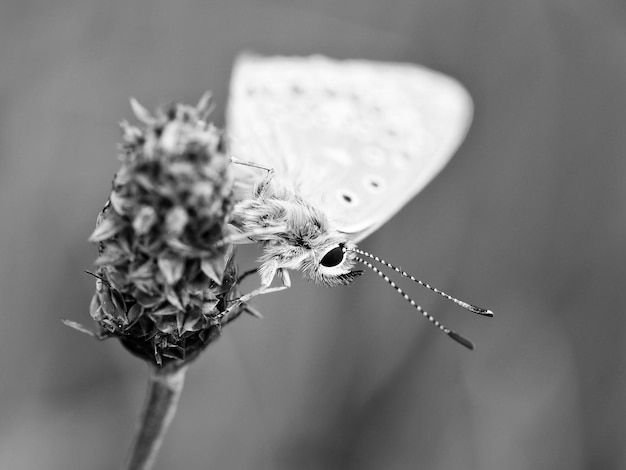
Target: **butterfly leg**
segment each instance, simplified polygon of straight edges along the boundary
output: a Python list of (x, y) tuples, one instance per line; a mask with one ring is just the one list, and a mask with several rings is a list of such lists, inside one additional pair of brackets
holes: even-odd
[(272, 173), (273, 169), (265, 167), (250, 161), (245, 161), (231, 156), (230, 159), (233, 164), (238, 164), (244, 166), (249, 166), (249, 167), (261, 169)]
[[(258, 288), (243, 296), (239, 300), (242, 302), (247, 302), (255, 296), (280, 291), (291, 287), (291, 280), (288, 271), (282, 268), (273, 267), (261, 273), (261, 286)], [(277, 274), (282, 284), (281, 286), (270, 287), (273, 280)]]
[(277, 233), (286, 231), (288, 227), (284, 225), (268, 227), (261, 227), (247, 232), (243, 232), (233, 225), (231, 224), (227, 235), (223, 239), (219, 240), (212, 245), (214, 249), (230, 244), (238, 245), (239, 244), (247, 244), (256, 243), (260, 239), (262, 240)]
[(265, 196), (265, 194), (270, 188), (270, 184), (274, 176), (274, 169), (268, 169), (265, 177), (259, 182), (257, 184), (254, 190), (254, 196), (258, 198)]

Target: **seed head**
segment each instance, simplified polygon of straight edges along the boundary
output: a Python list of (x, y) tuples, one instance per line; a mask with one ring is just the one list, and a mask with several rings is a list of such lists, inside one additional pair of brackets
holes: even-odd
[(98, 243), (99, 255), (95, 262), (96, 290), (89, 310), (100, 329), (100, 336), (115, 336), (131, 352), (160, 367), (173, 361), (188, 362), (220, 335), (222, 326), (237, 317), (247, 306), (238, 303), (238, 278), (231, 245), (216, 242), (225, 239), (225, 228), (232, 205), (232, 182), (229, 159), (223, 150), (222, 133), (206, 120), (211, 112), (210, 97), (207, 93), (195, 107), (176, 103), (153, 114), (133, 100), (131, 104), (140, 126), (121, 122), (123, 138), (119, 151), (122, 164), (113, 181), (109, 200), (99, 215), (96, 228), (88, 240)]

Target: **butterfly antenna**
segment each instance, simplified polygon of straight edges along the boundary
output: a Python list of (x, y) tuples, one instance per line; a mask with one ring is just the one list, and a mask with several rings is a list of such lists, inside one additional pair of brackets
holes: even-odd
[(393, 288), (408, 302), (428, 320), (444, 333), (457, 342), (469, 349), (473, 350), (474, 346), (471, 341), (459, 334), (448, 328), (433, 317), (412, 299), (393, 281), (384, 273), (379, 269), (361, 257), (357, 257), (356, 259), (376, 273), (382, 278)]
[(493, 313), (491, 310), (482, 308), (460, 300), (420, 280), (380, 258), (363, 250), (356, 248), (349, 249), (349, 250), (364, 256), (368, 257), (393, 270), (403, 276), (455, 303), (465, 309), (471, 312), (489, 317), (493, 317)]

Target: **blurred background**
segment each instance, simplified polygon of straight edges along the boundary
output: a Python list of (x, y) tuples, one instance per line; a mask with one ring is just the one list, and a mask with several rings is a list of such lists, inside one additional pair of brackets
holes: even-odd
[[(349, 288), (332, 290), (311, 286), (294, 274), (294, 289), (254, 301), (266, 319), (241, 318), (190, 369), (178, 411), (155, 469), (571, 469), (626, 469), (625, 243), (626, 225), (626, 11), (621, 1), (543, 0), (516, 2), (460, 0), (350, 0), (80, 1), (3, 0), (0, 8), (0, 467), (4, 469), (115, 469), (125, 456), (144, 397), (147, 368), (113, 341), (100, 343), (60, 324), (60, 316), (89, 324), (88, 307), (95, 283), (82, 270), (91, 268), (97, 249), (86, 242), (118, 166), (115, 145), (119, 140), (118, 120), (132, 118), (127, 98), (134, 96), (150, 109), (175, 99), (195, 103), (207, 88), (216, 94), (216, 121), (222, 125), (231, 65), (238, 52), (245, 49), (265, 54), (326, 54), (335, 57), (417, 62), (454, 76), (467, 86), (475, 101), (475, 120), (466, 141), (446, 169), (391, 221), (360, 245), (452, 294), (497, 312), (493, 320), (474, 316), (418, 287), (408, 286), (412, 295), (440, 320), (474, 340), (478, 349), (471, 353), (439, 333), (373, 274), (365, 275)], [(242, 268), (254, 267), (252, 251), (239, 257)]]

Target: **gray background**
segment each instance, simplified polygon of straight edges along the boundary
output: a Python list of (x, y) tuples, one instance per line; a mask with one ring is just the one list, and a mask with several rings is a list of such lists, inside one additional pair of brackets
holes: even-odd
[[(143, 397), (147, 369), (113, 341), (100, 343), (60, 325), (61, 316), (87, 323), (93, 280), (82, 272), (90, 268), (97, 251), (86, 242), (118, 164), (115, 154), (119, 119), (131, 117), (127, 97), (134, 96), (150, 108), (173, 99), (195, 102), (206, 89), (214, 90), (218, 105), (216, 119), (222, 123), (231, 63), (239, 50), (295, 54), (323, 53), (338, 57), (419, 62), (457, 77), (469, 88), (476, 105), (475, 121), (466, 142), (442, 174), (385, 226), (361, 244), (441, 288), (497, 312), (493, 321), (473, 316), (423, 290), (409, 285), (412, 295), (447, 324), (473, 339), (479, 348), (471, 354), (433, 329), (373, 274), (362, 277), (351, 288), (331, 290), (310, 286), (294, 274), (295, 288), (255, 302), (266, 319), (241, 318), (190, 370), (179, 410), (155, 468), (219, 469), (626, 469), (626, 421), (624, 250), (626, 190), (626, 14), (621, 1), (533, 0), (523, 2), (455, 0), (177, 1), (80, 1), (4, 0), (0, 6), (0, 467), (4, 469), (114, 469), (125, 455)], [(245, 268), (252, 266), (252, 251), (239, 258)]]

